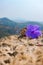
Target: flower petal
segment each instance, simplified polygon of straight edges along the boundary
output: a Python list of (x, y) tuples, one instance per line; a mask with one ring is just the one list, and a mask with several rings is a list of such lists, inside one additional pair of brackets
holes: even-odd
[(27, 26), (26, 35), (27, 37), (36, 38), (40, 36), (41, 36), (42, 32), (41, 34), (40, 27), (37, 25), (29, 25)]

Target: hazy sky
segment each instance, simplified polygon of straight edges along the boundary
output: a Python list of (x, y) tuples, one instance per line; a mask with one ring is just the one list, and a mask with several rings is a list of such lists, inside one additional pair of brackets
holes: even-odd
[(22, 18), (26, 20), (40, 21), (43, 21), (43, 0), (0, 0), (0, 17), (7, 17), (13, 19), (18, 18), (22, 19)]

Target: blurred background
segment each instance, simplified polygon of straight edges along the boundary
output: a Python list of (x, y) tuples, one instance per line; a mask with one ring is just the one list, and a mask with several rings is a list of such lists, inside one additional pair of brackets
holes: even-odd
[(43, 0), (0, 0), (0, 37), (7, 36), (5, 35), (10, 35), (19, 34), (20, 30), (23, 28), (25, 28), (28, 24), (37, 25), (35, 24), (39, 25), (41, 30), (43, 30)]

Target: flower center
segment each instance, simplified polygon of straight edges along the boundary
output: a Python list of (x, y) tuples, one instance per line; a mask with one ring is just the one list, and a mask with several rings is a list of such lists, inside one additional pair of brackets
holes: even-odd
[(33, 33), (34, 33), (34, 31), (30, 32)]

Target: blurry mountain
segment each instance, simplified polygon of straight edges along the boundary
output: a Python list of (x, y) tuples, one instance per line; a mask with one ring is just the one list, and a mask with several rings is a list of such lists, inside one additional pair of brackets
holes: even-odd
[(9, 19), (4, 17), (5, 18), (0, 18), (0, 25), (8, 26), (15, 27), (16, 24), (17, 23)]
[(15, 25), (16, 27), (16, 22), (13, 21), (9, 19), (4, 17), (5, 18), (0, 18), (0, 37), (8, 35), (15, 34), (16, 32), (15, 33), (16, 30)]
[(3, 37), (9, 35), (19, 34), (20, 30), (25, 27), (29, 24), (36, 25), (36, 24), (40, 26), (42, 31), (43, 29), (43, 23), (32, 21), (27, 21), (23, 22), (23, 20), (18, 22), (14, 21), (11, 20), (5, 17), (4, 18), (0, 18), (0, 37)]
[(19, 23), (18, 26), (22, 28), (25, 27), (30, 24), (35, 25), (39, 25), (41, 30), (43, 30), (43, 23), (42, 22), (32, 21), (27, 21), (23, 23)]

